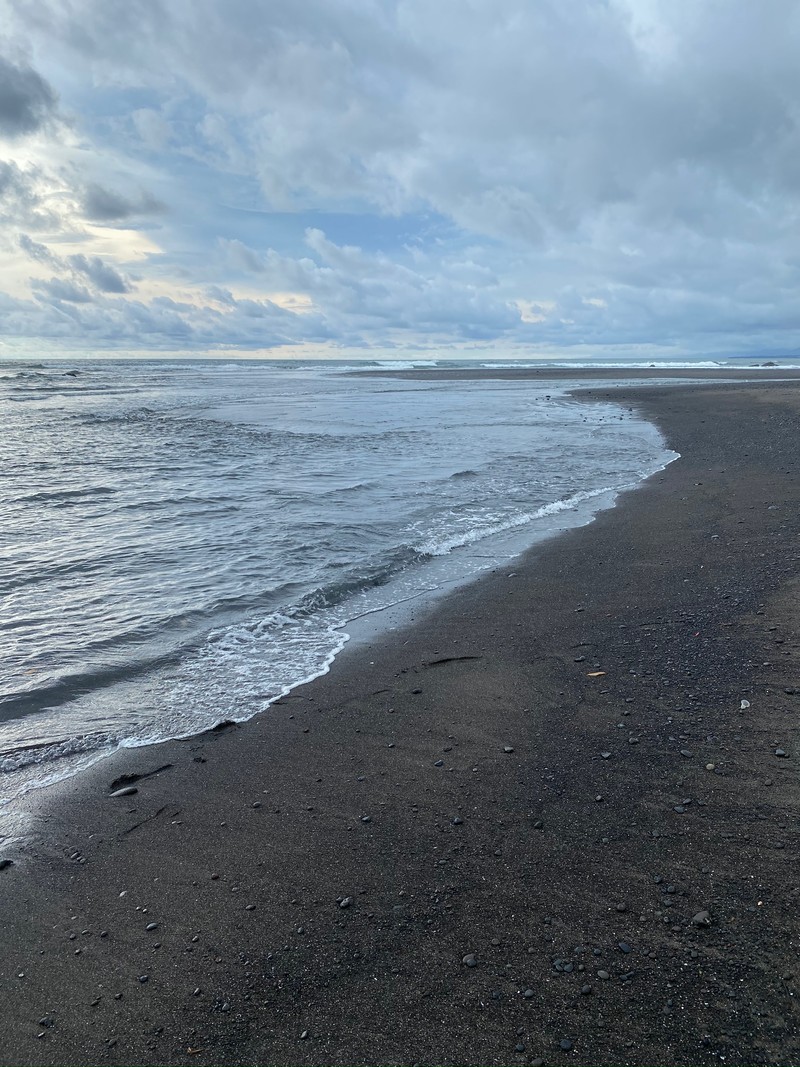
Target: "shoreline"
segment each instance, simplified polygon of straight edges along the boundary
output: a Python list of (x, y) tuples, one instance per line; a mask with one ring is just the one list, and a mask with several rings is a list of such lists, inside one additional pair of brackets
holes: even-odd
[[(538, 544), (572, 527), (591, 523), (598, 512), (615, 505), (617, 498), (650, 476), (642, 469), (622, 483), (622, 474), (608, 481), (620, 483), (572, 493), (536, 508), (526, 522), (482, 534), (479, 540), (455, 545), (455, 551), (430, 555), (425, 563), (400, 572), (389, 581), (363, 590), (350, 601), (354, 616), (332, 623), (329, 633), (337, 635), (337, 646), (320, 654), (316, 665), (293, 679), (264, 706), (239, 717), (229, 706), (224, 716), (241, 724), (264, 712), (276, 701), (328, 672), (334, 661), (364, 642), (380, 638), (385, 632), (404, 627), (411, 611), (429, 610), (431, 606), (456, 590), (476, 580), (493, 567), (505, 566)], [(71, 745), (71, 752), (44, 762), (31, 761), (40, 771), (40, 778), (6, 781), (6, 795), (0, 799), (0, 859), (24, 839), (24, 831), (10, 829), (23, 825), (27, 794), (33, 798), (92, 767), (119, 751), (190, 739), (212, 728), (209, 720), (154, 741), (155, 730), (144, 744), (135, 734), (91, 750), (83, 746), (83, 737), (58, 737), (0, 754), (22, 758), (41, 749)], [(657, 442), (659, 436), (652, 424), (641, 422)], [(556, 396), (569, 399), (569, 392), (560, 386)], [(672, 462), (675, 456), (664, 451), (663, 463)], [(595, 376), (589, 371), (583, 377), (592, 382)], [(624, 412), (622, 405), (616, 404), (616, 412)]]
[[(333, 669), (241, 726), (110, 756), (41, 805), (42, 831), (17, 865), (0, 872), (5, 933), (0, 1034), (6, 1063), (609, 1063), (793, 1063), (800, 1054), (791, 932), (797, 899), (792, 859), (797, 843), (797, 619), (790, 588), (797, 572), (800, 489), (793, 467), (800, 408), (797, 383), (616, 389), (609, 398), (636, 406), (682, 457), (585, 525), (543, 542), (502, 569), (450, 594), (406, 628), (367, 642)], [(133, 794), (109, 800), (109, 787), (125, 773)]]

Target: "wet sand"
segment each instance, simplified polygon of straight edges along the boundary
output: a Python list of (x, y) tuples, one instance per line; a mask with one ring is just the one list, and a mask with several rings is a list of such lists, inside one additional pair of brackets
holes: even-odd
[(36, 797), (34, 836), (1, 873), (0, 1063), (9, 1064), (797, 1064), (800, 1060), (797, 952), (800, 674), (797, 599), (800, 570), (800, 385), (775, 383), (632, 388), (612, 396), (656, 421), (681, 458), (588, 526), (567, 532), (422, 612), (412, 625), (341, 656), (331, 671), (249, 723), (192, 739), (118, 753), (81, 777)]

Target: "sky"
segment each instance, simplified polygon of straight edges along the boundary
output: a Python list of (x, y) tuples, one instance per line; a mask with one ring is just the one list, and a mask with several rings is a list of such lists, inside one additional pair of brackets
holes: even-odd
[(800, 354), (800, 4), (785, 0), (268, 0), (0, 0), (0, 356), (136, 353), (381, 358), (692, 357)]

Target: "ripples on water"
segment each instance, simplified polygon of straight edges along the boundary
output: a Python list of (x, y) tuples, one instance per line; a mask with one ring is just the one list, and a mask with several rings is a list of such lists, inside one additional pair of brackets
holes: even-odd
[(320, 673), (345, 643), (347, 621), (437, 584), (444, 572), (428, 561), (444, 557), (453, 575), (490, 567), (497, 533), (515, 529), (535, 535), (538, 523), (604, 491), (630, 485), (667, 461), (655, 429), (615, 405), (581, 405), (562, 396), (568, 383), (395, 381), (342, 375), (340, 368), (315, 364), (104, 362), (0, 366), (0, 469), (3, 473), (0, 653), (0, 790), (5, 797), (75, 769), (120, 744), (135, 744), (193, 733), (226, 718), (246, 718), (300, 681)]

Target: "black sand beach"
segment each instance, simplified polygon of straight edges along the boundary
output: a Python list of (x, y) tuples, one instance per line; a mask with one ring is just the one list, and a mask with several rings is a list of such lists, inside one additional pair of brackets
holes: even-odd
[(587, 526), (564, 534), (423, 612), (413, 625), (343, 655), (330, 672), (251, 722), (185, 741), (120, 752), (83, 776), (37, 797), (33, 838), (0, 873), (2, 936), (0, 1060), (4, 1064), (796, 1064), (800, 1061), (797, 852), (800, 673), (798, 635), (800, 382), (631, 388), (612, 396), (656, 421), (682, 458)]

